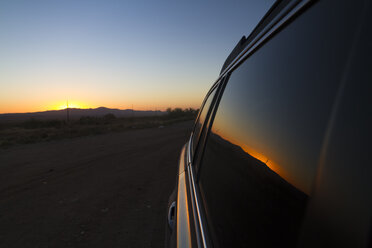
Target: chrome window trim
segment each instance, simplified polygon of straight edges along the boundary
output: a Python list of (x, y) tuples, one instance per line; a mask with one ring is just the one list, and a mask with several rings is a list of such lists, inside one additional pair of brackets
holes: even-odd
[[(195, 120), (194, 125), (192, 130), (191, 139), (191, 147), (193, 147), (193, 136), (195, 132), (195, 128), (197, 123), (198, 123), (201, 113), (204, 109), (205, 105), (206, 102), (214, 90), (216, 90), (215, 94), (216, 93), (218, 92), (218, 89), (217, 89), (222, 82), (223, 84), (223, 80), (216, 80), (218, 81), (214, 83), (211, 88), (206, 95), (202, 103), (201, 107), (197, 116)], [(213, 99), (217, 96), (215, 95), (212, 100), (211, 104), (208, 109), (207, 112), (206, 116), (207, 118), (210, 110), (210, 106), (214, 105)], [(199, 133), (200, 135), (201, 133), (204, 128), (204, 122)], [(193, 149), (191, 149), (192, 154), (194, 153)], [(190, 158), (191, 158), (191, 153), (190, 155), (189, 153)], [(191, 161), (191, 159), (189, 161), (190, 163)], [(200, 137), (199, 138), (200, 140)]]
[[(292, 17), (314, 0), (293, 0), (278, 13), (264, 28), (231, 63), (227, 67), (219, 76), (213, 84), (211, 88), (208, 92), (207, 96), (209, 96), (210, 92), (214, 89), (220, 80), (226, 76), (233, 70), (240, 65), (241, 62), (252, 54), (254, 53), (255, 49), (268, 39), (278, 30), (288, 22), (289, 22)], [(198, 197), (196, 193), (196, 185), (194, 179), (192, 160), (191, 154), (192, 150), (192, 145), (194, 132), (190, 136), (187, 148), (187, 168), (188, 174), (190, 181), (190, 193), (192, 194), (191, 198), (194, 214), (194, 222), (198, 222), (197, 226), (200, 231), (196, 231), (198, 240), (201, 238), (203, 247), (207, 247), (203, 221), (201, 217), (200, 211), (200, 207)], [(204, 100), (202, 105), (204, 108)], [(201, 233), (199, 238), (199, 232)]]
[[(206, 240), (203, 225), (204, 227), (203, 222), (201, 218), (200, 212), (199, 201), (196, 192), (194, 177), (194, 175), (192, 170), (191, 155), (190, 157), (191, 147), (192, 137), (191, 135), (190, 139), (187, 152), (189, 161), (187, 167), (188, 173), (190, 180), (190, 188), (191, 188), (190, 192), (192, 193), (192, 197), (191, 202), (192, 200), (192, 205), (195, 211), (197, 216), (194, 215), (194, 221), (196, 221), (199, 223), (195, 226), (198, 226), (199, 232), (196, 232), (197, 234), (198, 241), (202, 240), (203, 247), (208, 247), (206, 243)], [(199, 237), (199, 233), (200, 231), (200, 235)]]
[(190, 136), (187, 148), (187, 164), (188, 166), (191, 162), (191, 153), (190, 153), (192, 149), (193, 137), (193, 132)]
[(218, 87), (219, 83), (220, 83), (219, 80), (217, 80), (208, 91), (202, 102), (201, 107), (196, 118), (196, 122), (199, 118), (200, 114), (204, 107), (206, 101), (209, 97), (211, 93), (212, 93), (214, 89)]
[(193, 135), (192, 133), (187, 144), (186, 154), (186, 165), (189, 179), (190, 179), (189, 185), (191, 197), (191, 201), (193, 210), (193, 215), (196, 234), (198, 247), (201, 247), (201, 243), (203, 242), (203, 246), (206, 247), (208, 246), (204, 245), (205, 242), (202, 241), (206, 239), (204, 237), (203, 239), (204, 233), (204, 229), (201, 228), (199, 222), (200, 224), (199, 218), (196, 218), (196, 216), (200, 216), (199, 212), (197, 212), (199, 209), (199, 205), (197, 208), (195, 201), (196, 197), (196, 193), (194, 183), (194, 179), (190, 176), (193, 176), (190, 171), (189, 166), (191, 163), (191, 153), (193, 145), (192, 142)]

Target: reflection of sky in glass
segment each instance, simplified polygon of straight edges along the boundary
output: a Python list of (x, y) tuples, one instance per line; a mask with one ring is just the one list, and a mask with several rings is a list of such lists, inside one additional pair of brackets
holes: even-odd
[[(340, 37), (342, 33), (332, 33), (334, 23), (319, 26), (316, 32), (321, 33), (325, 38), (315, 40), (313, 30), (307, 27), (306, 17), (298, 19), (274, 37), (254, 54), (232, 74), (227, 85), (214, 121), (212, 131), (234, 144), (241, 146), (246, 152), (265, 163), (282, 177), (304, 192), (309, 193), (314, 177), (321, 147), (332, 105), (339, 83), (339, 77), (346, 59), (345, 54), (335, 52), (342, 47), (346, 49), (351, 41)], [(318, 27), (314, 20), (310, 25)], [(336, 47), (335, 42), (341, 47)]]
[(147, 1), (47, 1), (39, 0), (35, 1), (0, 1), (0, 113), (43, 110), (54, 107), (67, 99), (92, 107), (103, 105), (108, 107), (129, 108), (132, 104), (139, 109), (163, 109), (167, 107), (199, 107), (205, 93), (216, 78), (225, 59), (242, 35), (248, 35), (269, 7), (273, 1), (243, 1), (228, 3), (224, 1), (199, 2)]

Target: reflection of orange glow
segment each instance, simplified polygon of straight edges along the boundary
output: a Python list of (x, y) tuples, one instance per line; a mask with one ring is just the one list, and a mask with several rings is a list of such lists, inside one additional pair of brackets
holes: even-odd
[(260, 153), (244, 144), (240, 145), (239, 145), (244, 151), (253, 157), (267, 165), (269, 168), (280, 176), (287, 181), (288, 181), (288, 177), (282, 167), (261, 153)]
[(283, 168), (283, 166), (281, 166), (263, 154), (263, 153), (259, 152), (255, 149), (243, 143), (239, 142), (239, 140), (234, 140), (236, 139), (229, 138), (221, 134), (220, 132), (213, 130), (214, 132), (222, 138), (233, 144), (238, 146), (242, 148), (242, 150), (251, 156), (262, 162), (267, 165), (270, 169), (276, 173), (281, 177), (288, 182), (293, 183), (293, 180), (291, 180), (289, 175), (288, 174)]
[(310, 173), (312, 173), (310, 161), (304, 161), (300, 147), (297, 149), (294, 144), (282, 137), (283, 134), (279, 135), (275, 133), (268, 127), (255, 123), (254, 119), (250, 120), (242, 119), (231, 124), (231, 120), (237, 119), (234, 113), (227, 111), (222, 115), (216, 115), (212, 128), (212, 132), (229, 142), (240, 147), (243, 151), (267, 165), (268, 167), (282, 178), (303, 192), (309, 194), (312, 186), (312, 181)]

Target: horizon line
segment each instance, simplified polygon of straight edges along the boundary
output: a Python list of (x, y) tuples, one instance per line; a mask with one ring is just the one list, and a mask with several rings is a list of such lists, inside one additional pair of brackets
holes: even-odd
[[(138, 110), (130, 108), (122, 109), (116, 108), (112, 108), (101, 106), (100, 107), (92, 108), (66, 108), (54, 110), (53, 109), (37, 111), (29, 112), (8, 112), (0, 113), (0, 115), (11, 114), (28, 114), (45, 112), (54, 111), (64, 111), (68, 109), (72, 110), (73, 109), (86, 110), (103, 108), (113, 110), (117, 110), (121, 111), (128, 110), (139, 111), (143, 111), (162, 112), (166, 112), (166, 110), (161, 110), (157, 109), (153, 110), (152, 109), (144, 110)], [(195, 110), (199, 108), (194, 108), (190, 107), (186, 108), (174, 107), (170, 109), (174, 109), (178, 108), (183, 109), (189, 109), (187, 108), (195, 109)]]

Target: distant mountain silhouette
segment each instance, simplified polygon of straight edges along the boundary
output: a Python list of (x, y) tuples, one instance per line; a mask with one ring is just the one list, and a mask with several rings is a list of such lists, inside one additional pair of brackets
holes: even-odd
[[(69, 113), (70, 119), (77, 119), (83, 116), (100, 117), (110, 113), (115, 115), (117, 117), (139, 117), (161, 115), (163, 115), (167, 112), (157, 111), (146, 111), (126, 109), (122, 110), (118, 109), (112, 109), (104, 107), (100, 107), (98, 108), (83, 109), (75, 108), (69, 108)], [(0, 114), (0, 122), (5, 121), (19, 121), (31, 119), (31, 118), (44, 120), (47, 119), (66, 119), (66, 109), (61, 110), (53, 110), (40, 112), (22, 113), (14, 113)]]

